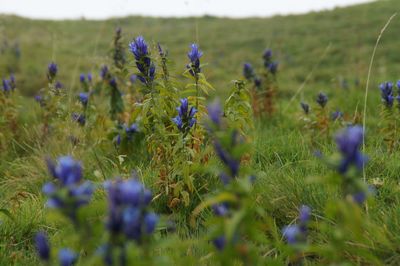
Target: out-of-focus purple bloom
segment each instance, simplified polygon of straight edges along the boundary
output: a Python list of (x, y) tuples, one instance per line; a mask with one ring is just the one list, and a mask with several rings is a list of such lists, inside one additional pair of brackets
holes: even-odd
[(346, 173), (350, 166), (354, 165), (358, 170), (362, 170), (363, 166), (367, 161), (367, 157), (362, 154), (359, 150), (363, 142), (363, 138), (364, 134), (362, 127), (358, 126), (352, 126), (346, 128), (339, 133), (336, 137), (336, 141), (337, 147), (342, 156), (341, 162), (338, 168), (338, 171), (343, 174)]
[(145, 231), (147, 234), (151, 234), (154, 232), (156, 225), (158, 222), (159, 218), (155, 213), (151, 212), (152, 213), (147, 213), (144, 218), (145, 230)]
[(217, 99), (207, 106), (208, 114), (209, 117), (212, 122), (216, 125), (220, 125), (221, 121), (222, 112), (221, 107), (220, 101)]
[(114, 139), (115, 144), (118, 146), (121, 144), (121, 136), (119, 133)]
[(86, 122), (86, 118), (84, 114), (74, 113), (73, 113), (71, 117), (72, 117), (72, 120), (77, 122), (82, 126), (84, 126)]
[(306, 115), (308, 115), (310, 110), (310, 106), (306, 103), (302, 102), (300, 103), (301, 105), (301, 107)]
[(40, 95), (36, 95), (34, 98), (36, 102), (37, 102), (42, 106), (44, 104), (44, 100), (42, 96)]
[(322, 92), (320, 92), (317, 97), (316, 100), (317, 103), (323, 108), (325, 107), (328, 101), (328, 99), (327, 95)]
[(61, 249), (58, 254), (59, 262), (61, 266), (71, 266), (75, 264), (77, 260), (77, 254), (71, 250), (69, 249), (63, 248), (65, 249)]
[(199, 48), (200, 47), (196, 44), (194, 43), (190, 45), (190, 50), (188, 53), (188, 57), (190, 60), (190, 64), (187, 66), (190, 70), (191, 75), (195, 76), (199, 73), (201, 72), (200, 63), (200, 58), (202, 57), (203, 53)]
[(355, 202), (361, 205), (364, 203), (367, 198), (367, 194), (363, 191), (359, 191), (361, 192), (358, 192), (352, 195), (352, 197), (354, 201)]
[(7, 93), (8, 92), (11, 90), (11, 85), (9, 80), (5, 79), (2, 80), (3, 87), (3, 91)]
[(130, 126), (126, 126), (125, 129), (125, 131), (128, 137), (129, 140), (135, 132), (136, 133), (139, 131), (138, 127), (139, 126), (135, 123), (131, 124)]
[(331, 118), (334, 122), (335, 121), (339, 119), (343, 118), (343, 113), (340, 111), (338, 110), (334, 112), (331, 114)]
[(113, 235), (117, 236), (120, 234), (125, 235), (127, 238), (136, 240), (139, 244), (143, 234), (150, 234), (154, 232), (156, 225), (158, 221), (158, 217), (155, 213), (149, 212), (146, 209), (150, 202), (152, 197), (151, 192), (144, 187), (137, 179), (133, 178), (125, 181), (118, 179), (113, 182), (108, 180), (104, 185), (108, 193), (109, 209), (109, 213), (107, 221), (107, 228)]
[(151, 61), (150, 55), (148, 49), (147, 43), (146, 42), (142, 36), (138, 36), (134, 41), (130, 43), (129, 47), (134, 56), (136, 61), (136, 65), (141, 74), (137, 77), (145, 84), (149, 84), (148, 83), (153, 81), (155, 76), (155, 66)]
[(159, 54), (162, 58), (167, 56), (168, 54), (168, 52), (162, 49), (161, 45), (160, 44), (159, 42), (157, 45), (159, 53)]
[(119, 88), (117, 86), (117, 81), (115, 77), (113, 77), (109, 82), (110, 86), (115, 89)]
[(285, 238), (288, 243), (292, 245), (297, 243), (298, 241), (299, 236), (301, 235), (301, 231), (298, 225), (290, 225), (283, 228), (282, 233), (283, 237)]
[(48, 75), (47, 73), (48, 78), (50, 81), (54, 80), (55, 76), (56, 77), (58, 70), (58, 65), (53, 62), (48, 65)]
[(231, 177), (235, 177), (237, 176), (239, 172), (240, 160), (236, 159), (224, 149), (220, 143), (221, 142), (215, 141), (214, 142), (214, 149), (216, 153), (219, 158), (230, 171), (230, 173)]
[(180, 99), (181, 104), (178, 108), (177, 106), (178, 116), (172, 119), (172, 120), (177, 126), (180, 131), (184, 133), (188, 133), (190, 129), (196, 122), (196, 118), (194, 117), (197, 112), (196, 108), (192, 107), (189, 109), (188, 99), (186, 98), (182, 98), (184, 99)]
[(228, 209), (227, 204), (223, 204), (223, 203), (221, 204), (216, 204), (212, 206), (213, 211), (216, 216), (224, 217), (225, 216), (228, 214)]
[(88, 82), (92, 82), (92, 80), (93, 78), (91, 73), (89, 73), (87, 74)]
[(41, 259), (45, 261), (49, 261), (50, 257), (50, 247), (47, 235), (43, 232), (38, 232), (35, 236), (35, 246), (38, 254), (40, 258)]
[(108, 66), (107, 65), (103, 65), (101, 68), (100, 73), (100, 75), (103, 80), (107, 79), (109, 72)]
[(79, 93), (79, 99), (82, 105), (85, 107), (87, 106), (89, 98), (89, 94), (84, 92), (80, 92), (82, 93)]
[(257, 88), (261, 88), (260, 87), (262, 83), (262, 80), (258, 77), (257, 76), (254, 80), (254, 84)]
[(278, 62), (272, 62), (268, 64), (267, 67), (267, 68), (271, 74), (275, 75), (277, 72), (279, 64)]
[(222, 251), (224, 248), (226, 244), (226, 240), (225, 236), (221, 236), (216, 238), (212, 241), (214, 245), (219, 251)]
[(16, 81), (15, 76), (16, 75), (12, 74), (10, 76), (9, 82), (12, 90), (15, 90), (16, 88)]
[(255, 76), (254, 70), (251, 64), (249, 63), (245, 63), (243, 66), (243, 76), (248, 80), (252, 80)]
[(263, 58), (265, 60), (271, 60), (272, 58), (272, 51), (271, 49), (267, 49), (264, 51)]
[(301, 224), (305, 224), (306, 223), (310, 220), (311, 214), (311, 209), (310, 207), (306, 205), (302, 205), (300, 208), (299, 213), (299, 220)]
[(393, 83), (391, 82), (384, 82), (379, 85), (379, 87), (381, 91), (381, 95), (382, 101), (385, 105), (386, 107), (391, 108), (393, 105), (394, 100), (393, 89)]
[(133, 74), (130, 76), (130, 80), (131, 84), (134, 84), (135, 83), (137, 79), (137, 75)]
[(48, 197), (47, 206), (53, 208), (58, 208), (74, 221), (76, 220), (76, 213), (79, 207), (86, 204), (90, 201), (93, 191), (93, 185), (89, 182), (82, 183), (82, 167), (80, 162), (75, 160), (70, 156), (58, 157), (57, 165), (52, 160), (48, 159), (47, 162), (48, 169), (51, 175), (58, 181), (57, 183), (49, 182), (44, 185), (42, 189), (43, 193)]
[(80, 81), (81, 83), (85, 83), (86, 78), (84, 73), (81, 73), (80, 76)]
[(59, 81), (58, 80), (55, 84), (55, 88), (58, 89), (58, 90), (63, 88), (63, 84)]

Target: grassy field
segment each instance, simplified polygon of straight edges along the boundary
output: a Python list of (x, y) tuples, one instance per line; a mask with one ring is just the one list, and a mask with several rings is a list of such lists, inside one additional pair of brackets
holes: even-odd
[[(39, 265), (32, 238), (39, 229), (47, 231), (54, 246), (73, 245), (77, 250), (79, 241), (73, 236), (75, 227), (44, 208), (46, 197), (41, 193), (42, 185), (50, 179), (44, 158), (70, 154), (84, 165), (84, 176), (100, 187), (104, 180), (117, 176), (127, 177), (132, 170), (137, 170), (144, 184), (153, 191), (159, 190), (159, 168), (155, 167), (148, 154), (142, 158), (140, 153), (121, 153), (107, 137), (114, 124), (107, 118), (108, 100), (100, 97), (90, 106), (90, 112), (98, 114), (96, 121), (82, 128), (69, 118), (54, 123), (55, 133), (42, 138), (43, 111), (32, 97), (49, 84), (46, 75), (48, 62), (55, 61), (59, 67), (58, 79), (65, 85), (67, 96), (63, 100), (65, 113), (79, 109), (75, 96), (80, 90), (79, 74), (91, 72), (98, 81), (101, 64), (110, 64), (114, 29), (121, 26), (126, 47), (137, 35), (143, 35), (154, 52), (159, 41), (168, 51), (171, 65), (170, 72), (179, 88), (184, 88), (188, 78), (182, 75), (188, 62), (186, 54), (192, 41), (198, 43), (205, 56), (201, 58), (205, 75), (214, 88), (207, 100), (218, 97), (225, 101), (233, 86), (232, 80), (242, 79), (242, 64), (249, 61), (258, 69), (262, 68), (262, 55), (265, 48), (271, 48), (279, 65), (277, 80), (276, 111), (272, 117), (254, 120), (254, 129), (245, 129), (250, 149), (248, 163), (249, 171), (257, 176), (250, 198), (254, 205), (262, 207), (277, 229), (294, 222), (301, 204), (311, 205), (316, 229), (310, 232), (309, 241), (316, 245), (309, 253), (338, 255), (308, 257), (303, 261), (304, 265), (398, 265), (400, 261), (400, 169), (398, 144), (391, 153), (387, 148), (385, 126), (390, 119), (397, 120), (399, 113), (384, 119), (378, 86), (383, 81), (400, 79), (400, 40), (398, 36), (400, 17), (395, 17), (385, 32), (378, 47), (372, 71), (366, 117), (366, 146), (364, 152), (370, 158), (364, 172), (367, 183), (376, 187), (376, 195), (368, 204), (364, 223), (359, 226), (362, 236), (350, 231), (343, 246), (335, 246), (341, 253), (326, 244), (337, 240), (336, 231), (320, 230), (318, 224), (328, 221), (336, 222), (326, 206), (335, 201), (340, 205), (341, 189), (318, 178), (335, 172), (313, 153), (317, 150), (328, 156), (336, 151), (334, 136), (346, 123), (338, 121), (329, 121), (329, 132), (326, 137), (305, 128), (300, 101), (309, 102), (312, 111), (318, 109), (315, 99), (318, 92), (323, 91), (329, 96), (326, 113), (341, 110), (346, 121), (362, 123), (365, 91), (369, 63), (377, 37), (390, 16), (399, 11), (397, 0), (392, 0), (303, 15), (267, 18), (231, 19), (210, 17), (175, 19), (132, 17), (99, 21), (43, 21), (0, 15), (0, 32), (3, 39), (0, 57), (0, 77), (12, 71), (17, 79), (17, 91), (12, 98), (12, 108), (0, 114), (0, 210), (9, 210), (11, 218), (0, 213), (0, 265)], [(170, 256), (167, 260), (152, 263), (164, 265), (215, 265), (217, 260), (210, 244), (195, 244), (206, 235), (206, 226), (202, 224), (193, 228), (189, 226), (190, 217), (195, 205), (172, 211), (165, 206), (165, 199), (161, 197), (153, 200), (153, 209), (166, 219), (171, 218), (177, 223), (177, 232), (166, 241), (162, 233), (157, 234), (155, 241), (161, 243), (153, 253)], [(97, 208), (85, 208), (86, 218), (101, 225), (104, 218), (105, 191), (96, 191), (93, 201)], [(289, 264), (287, 259), (274, 262), (273, 258), (285, 257), (285, 252), (277, 252), (273, 245), (265, 244), (260, 265), (276, 265)], [(127, 52), (129, 74), (137, 72), (132, 54)], [(215, 175), (207, 184), (208, 193), (219, 186)], [(16, 57), (13, 51), (15, 43), (19, 44), (20, 56)], [(69, 141), (70, 135), (80, 140), (78, 144)], [(17, 122), (15, 129), (3, 121)], [(132, 108), (129, 99), (124, 99), (126, 108)], [(304, 81), (305, 85), (299, 94), (295, 94)], [(206, 212), (201, 218), (207, 220), (211, 214)], [(197, 199), (197, 204), (206, 197), (206, 193)], [(399, 134), (392, 137), (397, 144)], [(90, 241), (102, 241), (101, 236)], [(175, 245), (176, 249), (169, 249), (168, 245)], [(355, 214), (354, 222), (361, 220)]]

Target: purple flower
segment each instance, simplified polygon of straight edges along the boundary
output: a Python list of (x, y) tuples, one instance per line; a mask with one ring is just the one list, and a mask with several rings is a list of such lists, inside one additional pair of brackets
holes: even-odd
[(58, 80), (55, 84), (55, 88), (58, 89), (58, 90), (63, 88), (63, 84), (59, 81)]
[(225, 216), (228, 214), (228, 208), (227, 204), (223, 204), (223, 203), (221, 204), (216, 204), (212, 206), (213, 211), (216, 216), (224, 217)]
[(81, 73), (80, 76), (80, 81), (81, 83), (85, 83), (85, 74)]
[(44, 232), (38, 232), (35, 236), (35, 244), (37, 252), (40, 258), (45, 261), (49, 261), (50, 257), (50, 247), (49, 242), (47, 236)]
[(300, 103), (301, 105), (301, 107), (306, 115), (308, 115), (310, 110), (310, 106), (306, 103), (302, 102)]
[(144, 218), (145, 230), (146, 233), (148, 234), (152, 234), (155, 230), (156, 225), (158, 222), (159, 218), (155, 213), (151, 212), (152, 213), (147, 213)]
[(258, 88), (260, 88), (262, 83), (262, 82), (261, 78), (257, 77), (254, 79), (254, 85)]
[(77, 122), (78, 123), (82, 126), (84, 126), (86, 122), (86, 118), (84, 114), (73, 113), (71, 117), (72, 117), (72, 120)]
[(136, 65), (140, 73), (138, 77), (144, 84), (148, 84), (154, 80), (155, 74), (155, 66), (151, 61), (150, 55), (148, 49), (147, 43), (146, 42), (142, 36), (138, 36), (134, 41), (130, 43), (129, 47), (134, 56), (136, 61)]
[(272, 51), (271, 49), (267, 49), (264, 51), (263, 58), (264, 60), (269, 61), (272, 59)]
[(108, 65), (104, 65), (101, 67), (100, 74), (101, 78), (104, 80), (108, 78), (109, 70), (107, 66)]
[(299, 236), (301, 235), (301, 231), (298, 225), (291, 225), (284, 227), (282, 230), (282, 234), (288, 243), (292, 245), (297, 243), (298, 241)]
[(331, 114), (331, 118), (334, 122), (335, 121), (339, 119), (343, 118), (343, 113), (340, 111), (338, 110), (334, 112)]
[(336, 142), (338, 150), (341, 154), (342, 158), (341, 162), (337, 170), (342, 174), (346, 173), (350, 166), (354, 165), (358, 170), (362, 170), (363, 166), (367, 162), (367, 158), (359, 151), (361, 144), (362, 146), (364, 133), (362, 127), (358, 126), (350, 126), (341, 131), (336, 137)]
[(317, 103), (323, 108), (325, 107), (328, 101), (328, 99), (327, 95), (322, 92), (320, 92), (317, 97), (316, 100)]
[(135, 123), (134, 123), (129, 126), (125, 127), (125, 131), (127, 135), (129, 141), (133, 135), (135, 133), (139, 132), (138, 125)]
[(92, 78), (93, 78), (91, 73), (89, 73), (87, 74), (88, 82), (92, 83), (90, 82), (92, 82)]
[(131, 84), (135, 83), (137, 79), (137, 75), (133, 74), (130, 76), (130, 80)]
[[(230, 173), (231, 177), (235, 177), (239, 174), (240, 160), (236, 159), (233, 155), (228, 153), (226, 149), (222, 147), (221, 143), (215, 139), (214, 144), (214, 149), (216, 153), (219, 158), (230, 171)], [(235, 131), (232, 136), (232, 139), (237, 137)], [(232, 142), (232, 146), (234, 146), (234, 139)]]
[(196, 118), (194, 118), (194, 117), (197, 112), (196, 108), (192, 107), (191, 107), (189, 111), (188, 99), (186, 98), (182, 98), (184, 99), (180, 99), (181, 104), (178, 108), (177, 106), (178, 116), (172, 119), (172, 120), (177, 126), (180, 131), (184, 133), (188, 133), (190, 129), (196, 122)]
[(83, 106), (86, 107), (88, 103), (89, 98), (89, 94), (84, 92), (80, 93), (79, 94), (79, 99)]
[(214, 245), (219, 251), (222, 251), (224, 248), (226, 244), (226, 240), (225, 236), (221, 236), (216, 238), (212, 241)]
[(11, 89), (11, 85), (9, 80), (5, 79), (2, 80), (3, 87), (3, 91), (5, 92), (9, 92)]
[(300, 208), (299, 213), (299, 219), (301, 224), (306, 224), (310, 219), (311, 213), (311, 209), (310, 207), (306, 205), (302, 205)]
[(82, 183), (82, 167), (80, 162), (75, 160), (70, 156), (58, 157), (58, 161), (56, 165), (51, 159), (47, 159), (47, 164), (50, 174), (59, 182), (49, 182), (44, 185), (42, 189), (43, 193), (48, 197), (47, 206), (51, 208), (58, 208), (73, 220), (76, 220), (76, 212), (79, 207), (88, 203), (89, 202), (93, 192), (93, 185), (89, 182)]
[(386, 107), (391, 108), (393, 105), (394, 100), (393, 89), (393, 83), (391, 82), (384, 82), (379, 85), (379, 87), (381, 91), (381, 95), (382, 101), (385, 105)]
[(56, 77), (58, 70), (58, 65), (53, 62), (48, 65), (48, 73), (47, 75), (49, 80), (51, 81)]
[(220, 102), (218, 99), (208, 105), (207, 109), (208, 111), (208, 115), (211, 121), (216, 125), (220, 125), (222, 113)]
[(243, 66), (243, 76), (248, 80), (252, 80), (255, 76), (254, 70), (251, 64), (249, 63), (245, 63)]
[(71, 266), (75, 264), (77, 260), (77, 254), (71, 250), (69, 249), (63, 248), (65, 249), (61, 249), (58, 254), (59, 261), (61, 266)]
[(201, 72), (200, 65), (200, 58), (202, 57), (203, 53), (199, 48), (200, 47), (196, 44), (194, 43), (190, 45), (190, 50), (187, 55), (190, 60), (190, 64), (188, 66), (189, 70), (190, 68), (190, 73), (194, 76)]
[(272, 73), (274, 76), (277, 72), (279, 63), (277, 62), (272, 62), (268, 64), (267, 67), (267, 68), (271, 74)]

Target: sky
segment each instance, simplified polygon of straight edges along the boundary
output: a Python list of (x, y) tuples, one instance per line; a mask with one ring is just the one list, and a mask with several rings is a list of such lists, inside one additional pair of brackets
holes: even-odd
[(119, 17), (131, 15), (156, 16), (167, 17), (201, 16), (206, 14), (216, 16), (239, 17), (249, 17), (254, 16), (263, 17), (276, 15), (297, 14), (334, 8), (334, 7), (351, 5), (360, 3), (371, 2), (371, 0), (0, 0), (0, 13), (10, 14), (14, 14), (26, 17), (48, 19), (74, 19), (84, 17), (88, 19), (103, 19), (113, 17)]

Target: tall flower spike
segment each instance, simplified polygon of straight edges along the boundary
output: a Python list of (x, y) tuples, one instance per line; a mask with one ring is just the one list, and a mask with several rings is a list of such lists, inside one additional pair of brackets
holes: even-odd
[(192, 107), (189, 109), (188, 99), (186, 98), (182, 98), (184, 99), (180, 99), (181, 104), (178, 108), (177, 106), (178, 116), (177, 116), (171, 120), (177, 125), (177, 126), (180, 131), (184, 133), (188, 133), (189, 131), (193, 126), (196, 122), (196, 118), (194, 117), (197, 112), (196, 108)]
[(200, 47), (196, 44), (194, 43), (190, 45), (190, 50), (188, 53), (188, 57), (190, 60), (190, 64), (187, 66), (191, 75), (196, 76), (197, 74), (201, 72), (200, 63), (200, 58), (202, 57), (203, 53), (199, 48)]
[(148, 50), (148, 46), (146, 42), (142, 36), (138, 36), (134, 41), (130, 43), (129, 47), (134, 56), (136, 61), (136, 65), (138, 69), (141, 74), (137, 76), (144, 84), (148, 84), (148, 83), (153, 81), (155, 76), (155, 66), (151, 61), (150, 55)]

